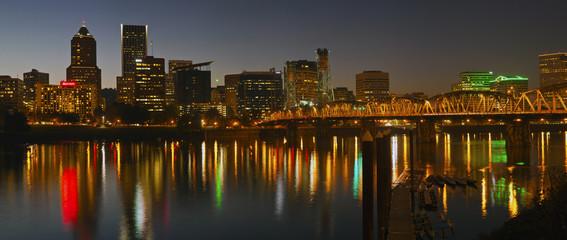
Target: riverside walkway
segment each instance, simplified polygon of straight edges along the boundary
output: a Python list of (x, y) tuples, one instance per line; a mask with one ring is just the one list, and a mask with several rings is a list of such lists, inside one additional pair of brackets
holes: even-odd
[[(412, 217), (411, 186), (411, 174), (412, 170), (405, 170), (402, 174), (396, 181), (393, 186), (391, 207), (390, 212), (388, 232), (387, 238), (390, 240), (414, 240), (414, 225)], [(424, 171), (413, 171), (413, 177), (414, 181), (420, 181), (423, 177)]]

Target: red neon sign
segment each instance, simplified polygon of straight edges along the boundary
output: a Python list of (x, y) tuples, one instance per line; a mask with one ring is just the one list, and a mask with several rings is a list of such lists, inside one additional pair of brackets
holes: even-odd
[(72, 81), (61, 81), (60, 84), (62, 87), (72, 87), (76, 86), (76, 82)]

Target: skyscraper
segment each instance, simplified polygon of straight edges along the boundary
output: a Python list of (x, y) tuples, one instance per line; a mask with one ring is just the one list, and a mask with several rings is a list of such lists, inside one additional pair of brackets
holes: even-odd
[[(294, 107), (302, 102), (307, 102), (314, 103), (318, 101), (318, 81), (317, 62), (313, 61), (301, 60), (296, 61), (290, 61), (286, 62), (285, 75), (285, 81), (293, 85), (295, 89), (295, 93), (288, 93), (286, 90), (286, 103), (288, 108)], [(295, 102), (293, 103), (288, 101), (294, 101), (288, 97), (290, 94), (294, 94), (295, 98)]]
[(553, 53), (549, 54), (545, 54), (539, 55), (539, 63), (540, 83), (540, 87), (544, 87), (555, 84), (567, 82), (567, 53)]
[(160, 112), (165, 110), (165, 59), (161, 58), (155, 58), (152, 56), (146, 56), (146, 57), (135, 60), (135, 75), (134, 79), (135, 83), (134, 90), (134, 103), (150, 112)]
[(240, 115), (255, 119), (261, 118), (267, 112), (279, 110), (283, 107), (282, 88), (282, 77), (280, 72), (277, 72), (273, 69), (267, 72), (243, 72), (240, 76), (240, 81), (238, 89), (238, 107)]
[(101, 70), (97, 67), (96, 46), (96, 40), (87, 29), (84, 23), (71, 40), (71, 64), (67, 69), (67, 81), (72, 81), (79, 85), (90, 84), (96, 86), (96, 90), (95, 99), (98, 105), (102, 104), (100, 95), (101, 87)]
[(356, 74), (356, 100), (364, 102), (375, 101), (381, 98), (388, 97), (390, 93), (389, 88), (389, 73), (380, 71), (365, 71), (362, 73)]
[(134, 104), (135, 99), (134, 94), (134, 88), (135, 86), (134, 81), (136, 66), (136, 59), (141, 59), (147, 56), (147, 25), (127, 25), (121, 24), (121, 36), (122, 58), (122, 76), (117, 77), (117, 102), (120, 102), (128, 104)]
[(24, 104), (29, 110), (33, 110), (33, 106), (35, 105), (36, 91), (36, 84), (49, 84), (49, 74), (40, 72), (35, 69), (33, 69), (29, 72), (24, 73)]

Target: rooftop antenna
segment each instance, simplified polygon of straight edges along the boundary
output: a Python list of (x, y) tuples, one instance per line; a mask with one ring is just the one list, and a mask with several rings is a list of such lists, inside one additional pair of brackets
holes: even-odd
[(154, 56), (153, 49), (153, 39), (150, 43), (151, 51), (151, 55)]

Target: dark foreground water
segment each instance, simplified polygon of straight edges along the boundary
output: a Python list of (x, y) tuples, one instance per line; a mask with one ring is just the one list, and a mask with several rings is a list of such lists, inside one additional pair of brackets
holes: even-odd
[[(334, 136), (329, 143), (317, 148), (317, 140), (311, 136), (302, 138), (294, 147), (282, 139), (264, 141), (252, 139), (197, 142), (179, 141), (127, 142), (120, 141), (62, 142), (50, 144), (38, 144), (19, 148), (0, 146), (0, 239), (278, 239), (360, 239), (362, 235), (362, 167), (360, 139), (352, 136)], [(455, 224), (456, 239), (468, 239), (499, 226), (536, 198), (545, 197), (545, 188), (550, 185), (549, 174), (565, 174), (567, 158), (566, 132), (534, 133), (531, 149), (507, 151), (501, 134), (438, 134), (437, 143), (417, 148), (415, 166), (427, 173), (469, 177), (478, 180), (477, 188), (444, 188), (440, 193), (444, 212)], [(397, 178), (409, 165), (409, 141), (406, 135), (395, 135), (391, 138), (393, 162), (393, 179)]]

